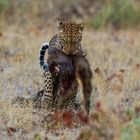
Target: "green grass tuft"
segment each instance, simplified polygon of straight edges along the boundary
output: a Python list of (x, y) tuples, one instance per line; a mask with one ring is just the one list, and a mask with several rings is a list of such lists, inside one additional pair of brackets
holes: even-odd
[(116, 27), (125, 27), (138, 25), (140, 22), (140, 7), (138, 7), (130, 0), (112, 0), (112, 2), (103, 6), (99, 12), (89, 20), (88, 24), (92, 26), (97, 29), (104, 26), (111, 25), (115, 26)]

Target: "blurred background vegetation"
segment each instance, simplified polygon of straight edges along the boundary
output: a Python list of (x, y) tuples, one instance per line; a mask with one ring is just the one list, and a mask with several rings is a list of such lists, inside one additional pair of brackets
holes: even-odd
[(32, 23), (39, 25), (48, 24), (55, 20), (59, 18), (64, 20), (71, 19), (82, 19), (88, 25), (96, 29), (106, 27), (120, 28), (135, 27), (139, 26), (140, 20), (140, 1), (138, 0), (85, 0), (87, 1), (79, 0), (70, 0), (72, 1), (66, 0), (40, 0), (42, 1), (34, 0), (35, 1), (27, 0), (0, 0), (0, 20), (2, 21), (6, 21), (7, 25), (16, 23), (23, 24)]

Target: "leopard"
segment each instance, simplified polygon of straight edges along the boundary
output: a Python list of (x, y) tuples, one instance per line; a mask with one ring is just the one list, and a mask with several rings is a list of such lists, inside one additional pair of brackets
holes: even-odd
[(91, 68), (89, 62), (86, 57), (86, 55), (87, 55), (85, 51), (83, 51), (81, 44), (82, 39), (82, 35), (84, 28), (84, 23), (78, 23), (71, 21), (62, 21), (58, 20), (57, 23), (58, 33), (52, 37), (51, 41), (50, 39), (49, 47), (52, 48), (56, 48), (63, 52), (72, 59), (73, 65), (75, 69), (75, 76), (78, 82), (78, 78), (80, 80), (82, 84), (82, 88), (84, 100), (84, 109), (89, 115), (90, 107), (90, 99), (92, 91), (92, 78), (93, 76)]

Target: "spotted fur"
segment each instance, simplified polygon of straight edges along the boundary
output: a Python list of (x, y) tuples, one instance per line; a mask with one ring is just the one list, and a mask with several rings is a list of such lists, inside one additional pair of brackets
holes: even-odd
[(75, 70), (76, 79), (79, 79), (79, 77), (82, 84), (84, 99), (84, 107), (86, 112), (89, 113), (90, 105), (90, 98), (92, 90), (92, 86), (91, 81), (92, 77), (92, 73), (89, 62), (88, 61), (85, 56), (87, 56), (86, 55), (81, 46), (82, 34), (84, 27), (84, 26), (82, 23), (78, 24), (74, 22), (66, 22), (58, 21), (58, 34), (53, 37), (50, 42), (49, 45), (51, 48), (57, 48), (63, 52), (71, 57)]
[[(78, 77), (81, 80), (83, 89), (84, 101), (85, 110), (88, 114), (89, 113), (90, 103), (90, 98), (92, 90), (92, 86), (91, 82), (92, 76), (92, 72), (88, 61), (85, 56), (85, 52), (82, 50), (81, 43), (82, 37), (82, 33), (84, 26), (81, 22), (81, 24), (78, 24), (74, 22), (65, 22), (59, 21), (58, 24), (58, 34), (52, 37), (52, 38), (49, 44), (49, 48), (56, 48), (65, 53), (65, 54), (70, 56), (72, 60), (75, 71), (76, 80)], [(50, 58), (53, 59), (53, 56)]]
[(68, 55), (72, 55), (76, 54), (79, 49), (81, 49), (81, 47), (82, 33), (84, 26), (82, 23), (78, 24), (73, 22), (63, 22), (59, 21), (58, 30), (59, 34), (58, 32), (59, 44), (60, 42), (61, 46), (63, 46), (63, 51)]

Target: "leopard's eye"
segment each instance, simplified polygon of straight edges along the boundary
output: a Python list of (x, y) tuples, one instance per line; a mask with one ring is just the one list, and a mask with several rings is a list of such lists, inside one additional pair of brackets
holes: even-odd
[(67, 40), (66, 42), (65, 40), (65, 44), (68, 44)]

